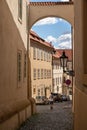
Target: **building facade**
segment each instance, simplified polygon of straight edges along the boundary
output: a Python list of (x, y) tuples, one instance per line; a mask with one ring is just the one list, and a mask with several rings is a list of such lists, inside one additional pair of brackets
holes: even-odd
[(27, 84), (27, 28), (27, 13), (28, 1), (24, 0), (0, 0), (0, 61), (1, 59), (0, 64), (0, 130), (13, 130), (18, 128), (23, 121), (24, 121), (34, 113), (35, 111), (32, 106), (32, 102), (34, 102), (29, 99), (30, 98), (27, 89), (28, 91)]
[[(64, 94), (71, 97), (69, 98), (72, 99), (72, 75), (70, 75), (70, 72), (72, 72), (72, 49), (63, 49), (65, 50), (61, 49), (56, 49), (56, 52), (53, 56), (53, 85), (54, 91), (55, 93)], [(68, 56), (67, 67), (66, 65), (65, 71), (67, 72), (63, 72), (63, 67), (61, 65), (60, 60), (60, 56), (61, 56), (63, 51), (65, 51), (65, 55)], [(66, 81), (70, 81), (71, 83), (70, 84), (66, 84)]]
[(63, 70), (61, 66), (60, 65), (60, 58), (59, 60), (60, 54), (58, 55), (57, 51), (53, 56), (53, 92), (56, 93), (62, 94), (62, 90), (63, 78)]
[(46, 96), (48, 98), (50, 94), (52, 91), (52, 56), (53, 46), (49, 43), (44, 40), (38, 36), (35, 32), (31, 31), (30, 34), (30, 53), (31, 69), (31, 83), (32, 93), (32, 97), (36, 98), (36, 96)]

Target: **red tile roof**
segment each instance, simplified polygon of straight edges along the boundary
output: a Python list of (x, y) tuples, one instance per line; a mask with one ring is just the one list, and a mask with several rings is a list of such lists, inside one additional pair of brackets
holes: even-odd
[(33, 31), (30, 31), (30, 39), (34, 40), (35, 41), (39, 42), (39, 43), (49, 47), (54, 48), (52, 44), (48, 42), (47, 42), (43, 39), (40, 37), (38, 37), (40, 36)]
[(40, 6), (47, 6), (52, 5), (50, 6), (57, 5), (69, 5), (73, 4), (73, 1), (68, 1), (70, 2), (30, 2), (30, 5), (37, 6), (37, 5)]
[(56, 49), (56, 55), (58, 55), (60, 57), (61, 56), (63, 51), (65, 51), (66, 56), (68, 56), (68, 60), (71, 61), (72, 59), (72, 49), (63, 49), (65, 50), (61, 49)]

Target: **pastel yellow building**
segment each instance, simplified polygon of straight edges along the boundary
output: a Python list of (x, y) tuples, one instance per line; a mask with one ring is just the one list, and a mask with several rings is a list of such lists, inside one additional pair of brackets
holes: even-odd
[(49, 95), (52, 91), (52, 57), (53, 45), (52, 47), (51, 43), (49, 43), (44, 40), (38, 36), (35, 32), (31, 31), (30, 34), (30, 54), (31, 70), (31, 83), (32, 93), (32, 97), (36, 98), (36, 96), (44, 96), (49, 97)]

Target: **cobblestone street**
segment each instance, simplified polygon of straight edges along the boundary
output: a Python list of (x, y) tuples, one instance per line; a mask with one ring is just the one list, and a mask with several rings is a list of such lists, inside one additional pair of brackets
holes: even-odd
[(19, 130), (73, 130), (73, 119), (72, 112), (72, 108), (71, 104), (72, 105), (70, 101), (66, 102), (58, 103), (54, 103), (54, 107), (53, 110), (50, 110), (50, 105), (37, 105), (37, 114), (36, 114), (31, 117), (23, 124), (22, 125)]

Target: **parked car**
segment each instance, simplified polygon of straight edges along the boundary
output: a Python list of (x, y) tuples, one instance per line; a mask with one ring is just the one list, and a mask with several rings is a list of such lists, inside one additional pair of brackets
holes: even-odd
[(68, 101), (68, 96), (66, 95), (61, 95), (62, 101)]
[(61, 94), (55, 93), (51, 93), (53, 97), (54, 102), (62, 102)]
[(44, 96), (36, 96), (35, 100), (37, 105), (41, 104), (44, 105), (49, 104), (49, 100)]

